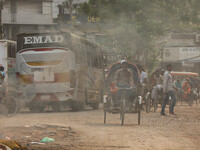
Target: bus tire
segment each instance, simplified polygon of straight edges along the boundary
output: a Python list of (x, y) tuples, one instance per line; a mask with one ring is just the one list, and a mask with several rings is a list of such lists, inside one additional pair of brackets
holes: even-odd
[(81, 102), (73, 101), (71, 107), (73, 112), (78, 111), (80, 111), (84, 109), (84, 104)]
[(91, 104), (91, 107), (95, 110), (99, 109), (99, 103), (93, 103), (95, 104)]
[(45, 106), (46, 105), (37, 105), (33, 104), (29, 106), (29, 110), (34, 113), (40, 113), (44, 112)]
[(52, 110), (55, 112), (60, 112), (60, 105), (57, 103), (55, 103), (51, 105)]

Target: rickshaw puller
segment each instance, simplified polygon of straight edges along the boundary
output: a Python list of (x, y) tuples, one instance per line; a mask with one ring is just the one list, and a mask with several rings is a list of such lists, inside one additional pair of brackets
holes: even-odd
[[(133, 101), (134, 99), (133, 95), (134, 96), (136, 92), (136, 88), (133, 83), (134, 83), (133, 80), (133, 73), (129, 70), (128, 69), (128, 63), (124, 60), (122, 61), (121, 62), (122, 68), (116, 72), (115, 78), (117, 87), (120, 88), (131, 88), (126, 90), (126, 97), (128, 97), (130, 101), (134, 102)], [(120, 100), (122, 95), (122, 92), (119, 88), (117, 95), (117, 99), (114, 100), (117, 100), (113, 103), (117, 103)]]

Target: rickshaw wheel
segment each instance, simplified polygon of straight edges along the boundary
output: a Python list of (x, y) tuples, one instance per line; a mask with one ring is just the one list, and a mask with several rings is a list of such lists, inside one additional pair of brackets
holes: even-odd
[(193, 100), (190, 93), (189, 95), (188, 93), (188, 105), (191, 106), (193, 105)]
[(138, 125), (140, 125), (140, 121), (141, 109), (141, 104), (138, 103)]
[(145, 101), (146, 108), (146, 112), (149, 113), (151, 108), (151, 96), (152, 95), (148, 94), (147, 99)]
[(126, 101), (124, 98), (121, 102), (120, 110), (120, 114), (121, 126), (123, 126), (124, 122), (124, 118), (126, 110)]
[(158, 107), (158, 98), (157, 96), (153, 103), (154, 107), (154, 111), (155, 113)]
[(106, 119), (107, 109), (107, 103), (105, 103), (103, 104), (104, 114), (104, 125), (106, 123)]

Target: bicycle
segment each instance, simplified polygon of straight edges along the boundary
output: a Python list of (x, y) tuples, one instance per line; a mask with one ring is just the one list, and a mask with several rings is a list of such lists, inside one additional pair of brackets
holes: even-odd
[[(123, 126), (124, 122), (125, 114), (129, 108), (133, 108), (134, 101), (132, 102), (130, 102), (129, 97), (126, 96), (129, 94), (125, 93), (133, 89), (129, 88), (119, 88), (119, 90), (120, 90), (122, 94), (121, 93), (120, 106), (120, 114), (121, 126)], [(138, 101), (135, 104), (135, 109), (138, 114), (138, 125), (140, 125), (140, 121), (141, 109), (141, 100), (142, 102), (141, 98), (139, 99), (138, 97)]]
[(157, 92), (156, 97), (153, 102), (154, 113), (155, 111), (156, 113), (157, 107), (158, 109), (158, 104), (161, 104), (162, 106), (163, 94), (163, 90), (161, 85), (157, 85), (156, 90), (156, 94)]
[(149, 90), (149, 87), (147, 86), (148, 85), (143, 83), (142, 86), (142, 95), (144, 102), (144, 103), (146, 107), (146, 112), (149, 113), (151, 109), (152, 105), (151, 99), (152, 101), (151, 96), (151, 94)]
[[(5, 94), (7, 93), (3, 90), (1, 90), (0, 95), (1, 95), (0, 98), (0, 105), (4, 108), (2, 109), (3, 111), (2, 113), (9, 117), (12, 117), (13, 116), (19, 111), (20, 107), (19, 107), (14, 99), (14, 97), (8, 94)], [(4, 88), (1, 84), (0, 87), (1, 89)]]

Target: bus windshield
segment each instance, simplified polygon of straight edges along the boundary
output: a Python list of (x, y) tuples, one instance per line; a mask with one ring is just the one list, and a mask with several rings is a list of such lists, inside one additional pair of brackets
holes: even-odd
[(60, 63), (67, 57), (68, 51), (59, 49), (53, 49), (55, 50), (47, 51), (34, 51), (34, 50), (22, 52), (21, 55), (24, 60), (28, 65), (35, 66), (41, 66), (58, 65)]

